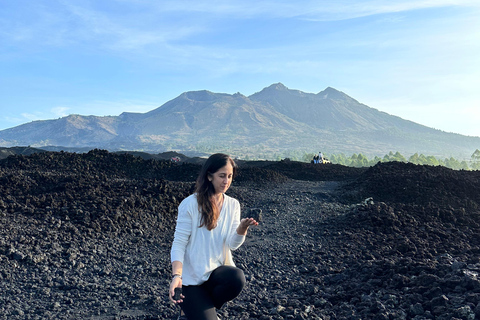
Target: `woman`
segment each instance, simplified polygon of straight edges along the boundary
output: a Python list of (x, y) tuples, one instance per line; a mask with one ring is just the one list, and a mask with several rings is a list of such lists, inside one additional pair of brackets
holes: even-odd
[[(172, 279), (169, 292), (170, 299), (173, 303), (180, 304), (183, 312), (179, 319), (198, 320), (217, 320), (216, 309), (220, 309), (224, 303), (233, 299), (241, 292), (245, 283), (245, 278), (242, 270), (236, 268), (232, 260), (231, 251), (240, 247), (244, 241), (249, 227), (259, 225), (253, 218), (240, 219), (240, 205), (238, 201), (224, 194), (229, 188), (236, 171), (236, 163), (226, 154), (214, 154), (207, 159), (201, 170), (197, 179), (195, 193), (183, 200), (178, 209), (178, 218), (171, 251), (172, 271)], [(179, 300), (174, 300), (174, 288), (182, 288), (182, 294)]]

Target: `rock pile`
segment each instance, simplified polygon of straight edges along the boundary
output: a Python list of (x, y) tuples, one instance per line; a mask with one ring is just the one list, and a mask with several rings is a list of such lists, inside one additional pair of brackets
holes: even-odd
[[(229, 193), (240, 201), (244, 215), (253, 210), (262, 214), (261, 225), (250, 231), (245, 244), (234, 253), (234, 261), (246, 272), (247, 286), (238, 298), (218, 312), (222, 319), (472, 319), (480, 317), (479, 199), (480, 172), (455, 171), (443, 168), (396, 163), (379, 164), (369, 169), (358, 169), (332, 165), (327, 166), (281, 161), (277, 162), (240, 162), (239, 175)], [(84, 154), (46, 152), (24, 156), (12, 156), (0, 161), (0, 319), (174, 319), (177, 311), (167, 300), (167, 290), (170, 278), (169, 254), (174, 228), (177, 207), (181, 200), (193, 191), (193, 183), (200, 168), (198, 161), (177, 163), (93, 150)]]

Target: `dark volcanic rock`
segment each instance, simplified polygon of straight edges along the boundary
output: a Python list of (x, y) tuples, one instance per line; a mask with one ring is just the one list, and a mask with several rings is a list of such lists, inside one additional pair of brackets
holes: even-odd
[(426, 206), (432, 205), (441, 207), (464, 208), (468, 210), (479, 211), (480, 197), (480, 171), (453, 170), (442, 166), (431, 166), (397, 162), (379, 163), (365, 172), (354, 182), (345, 188), (352, 191), (351, 198), (359, 201), (368, 197), (373, 197), (378, 201), (393, 202)]
[[(239, 174), (229, 193), (240, 201), (243, 213), (262, 212), (262, 221), (258, 227), (250, 230), (246, 243), (233, 254), (237, 265), (245, 271), (248, 285), (238, 298), (218, 312), (222, 319), (472, 319), (480, 316), (479, 201), (480, 172), (456, 171), (444, 168), (385, 162), (369, 169), (357, 169), (334, 165), (324, 166), (287, 161), (273, 162), (239, 162)], [(173, 234), (177, 207), (181, 200), (193, 191), (194, 180), (200, 168), (200, 163), (162, 161), (94, 150), (85, 154), (47, 152), (25, 156), (8, 157), (0, 162), (0, 319), (174, 319), (177, 311), (168, 301), (167, 292), (170, 276), (169, 252)]]
[(259, 166), (273, 171), (279, 173), (292, 179), (310, 181), (348, 181), (356, 178), (367, 169), (365, 168), (360, 168), (348, 167), (336, 164), (315, 164), (292, 161), (285, 159), (280, 161), (255, 161), (244, 163), (248, 167), (255, 167)]

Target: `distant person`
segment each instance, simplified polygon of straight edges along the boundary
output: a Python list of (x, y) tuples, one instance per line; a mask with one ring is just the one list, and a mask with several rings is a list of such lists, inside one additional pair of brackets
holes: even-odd
[[(238, 296), (245, 284), (245, 277), (243, 271), (235, 267), (230, 250), (235, 250), (243, 244), (248, 228), (259, 224), (252, 218), (241, 219), (239, 202), (225, 194), (229, 187), (236, 172), (236, 164), (227, 154), (214, 154), (207, 159), (201, 170), (197, 179), (195, 193), (183, 200), (178, 208), (178, 215), (171, 252), (172, 272), (172, 280), (170, 284), (169, 297), (172, 302), (180, 305), (182, 311), (178, 319), (199, 320), (217, 320), (216, 309), (220, 309), (222, 305)], [(174, 300), (175, 288), (182, 288), (182, 294), (179, 300)]]
[(324, 160), (323, 156), (323, 153), (320, 151), (318, 155), (318, 163), (323, 163), (323, 158)]
[(316, 153), (313, 158), (313, 163), (316, 164), (318, 163), (318, 156)]

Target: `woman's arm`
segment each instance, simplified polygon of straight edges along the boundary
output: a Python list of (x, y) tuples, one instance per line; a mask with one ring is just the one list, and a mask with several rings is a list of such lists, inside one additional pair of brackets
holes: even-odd
[[(171, 262), (180, 261), (178, 262), (183, 263), (183, 261), (187, 245), (189, 241), (192, 231), (192, 215), (189, 210), (189, 206), (184, 200), (180, 205), (178, 209), (178, 214), (174, 236), (171, 251)], [(193, 201), (190, 198), (186, 198), (191, 201)]]
[(233, 216), (233, 222), (231, 227), (230, 236), (228, 243), (230, 249), (235, 250), (239, 248), (243, 244), (248, 228), (252, 225), (259, 225), (256, 221), (252, 219), (241, 219), (240, 204), (235, 199)]
[(192, 217), (185, 202), (183, 200), (178, 209), (178, 214), (176, 227), (174, 235), (174, 239), (171, 250), (172, 278), (169, 290), (169, 299), (174, 303), (181, 303), (184, 297), (182, 294), (180, 300), (173, 300), (175, 288), (182, 288), (183, 263), (184, 255), (191, 233), (191, 225)]
[(170, 301), (177, 304), (183, 302), (183, 300), (184, 296), (182, 294), (180, 300), (175, 300), (173, 299), (175, 292), (175, 288), (181, 288), (182, 286), (182, 278), (183, 266), (182, 262), (178, 261), (173, 261), (172, 264), (172, 279), (169, 290), (169, 297)]
[(183, 270), (183, 266), (182, 262), (178, 261), (173, 261), (172, 264), (172, 277), (178, 275), (181, 277), (182, 275)]

